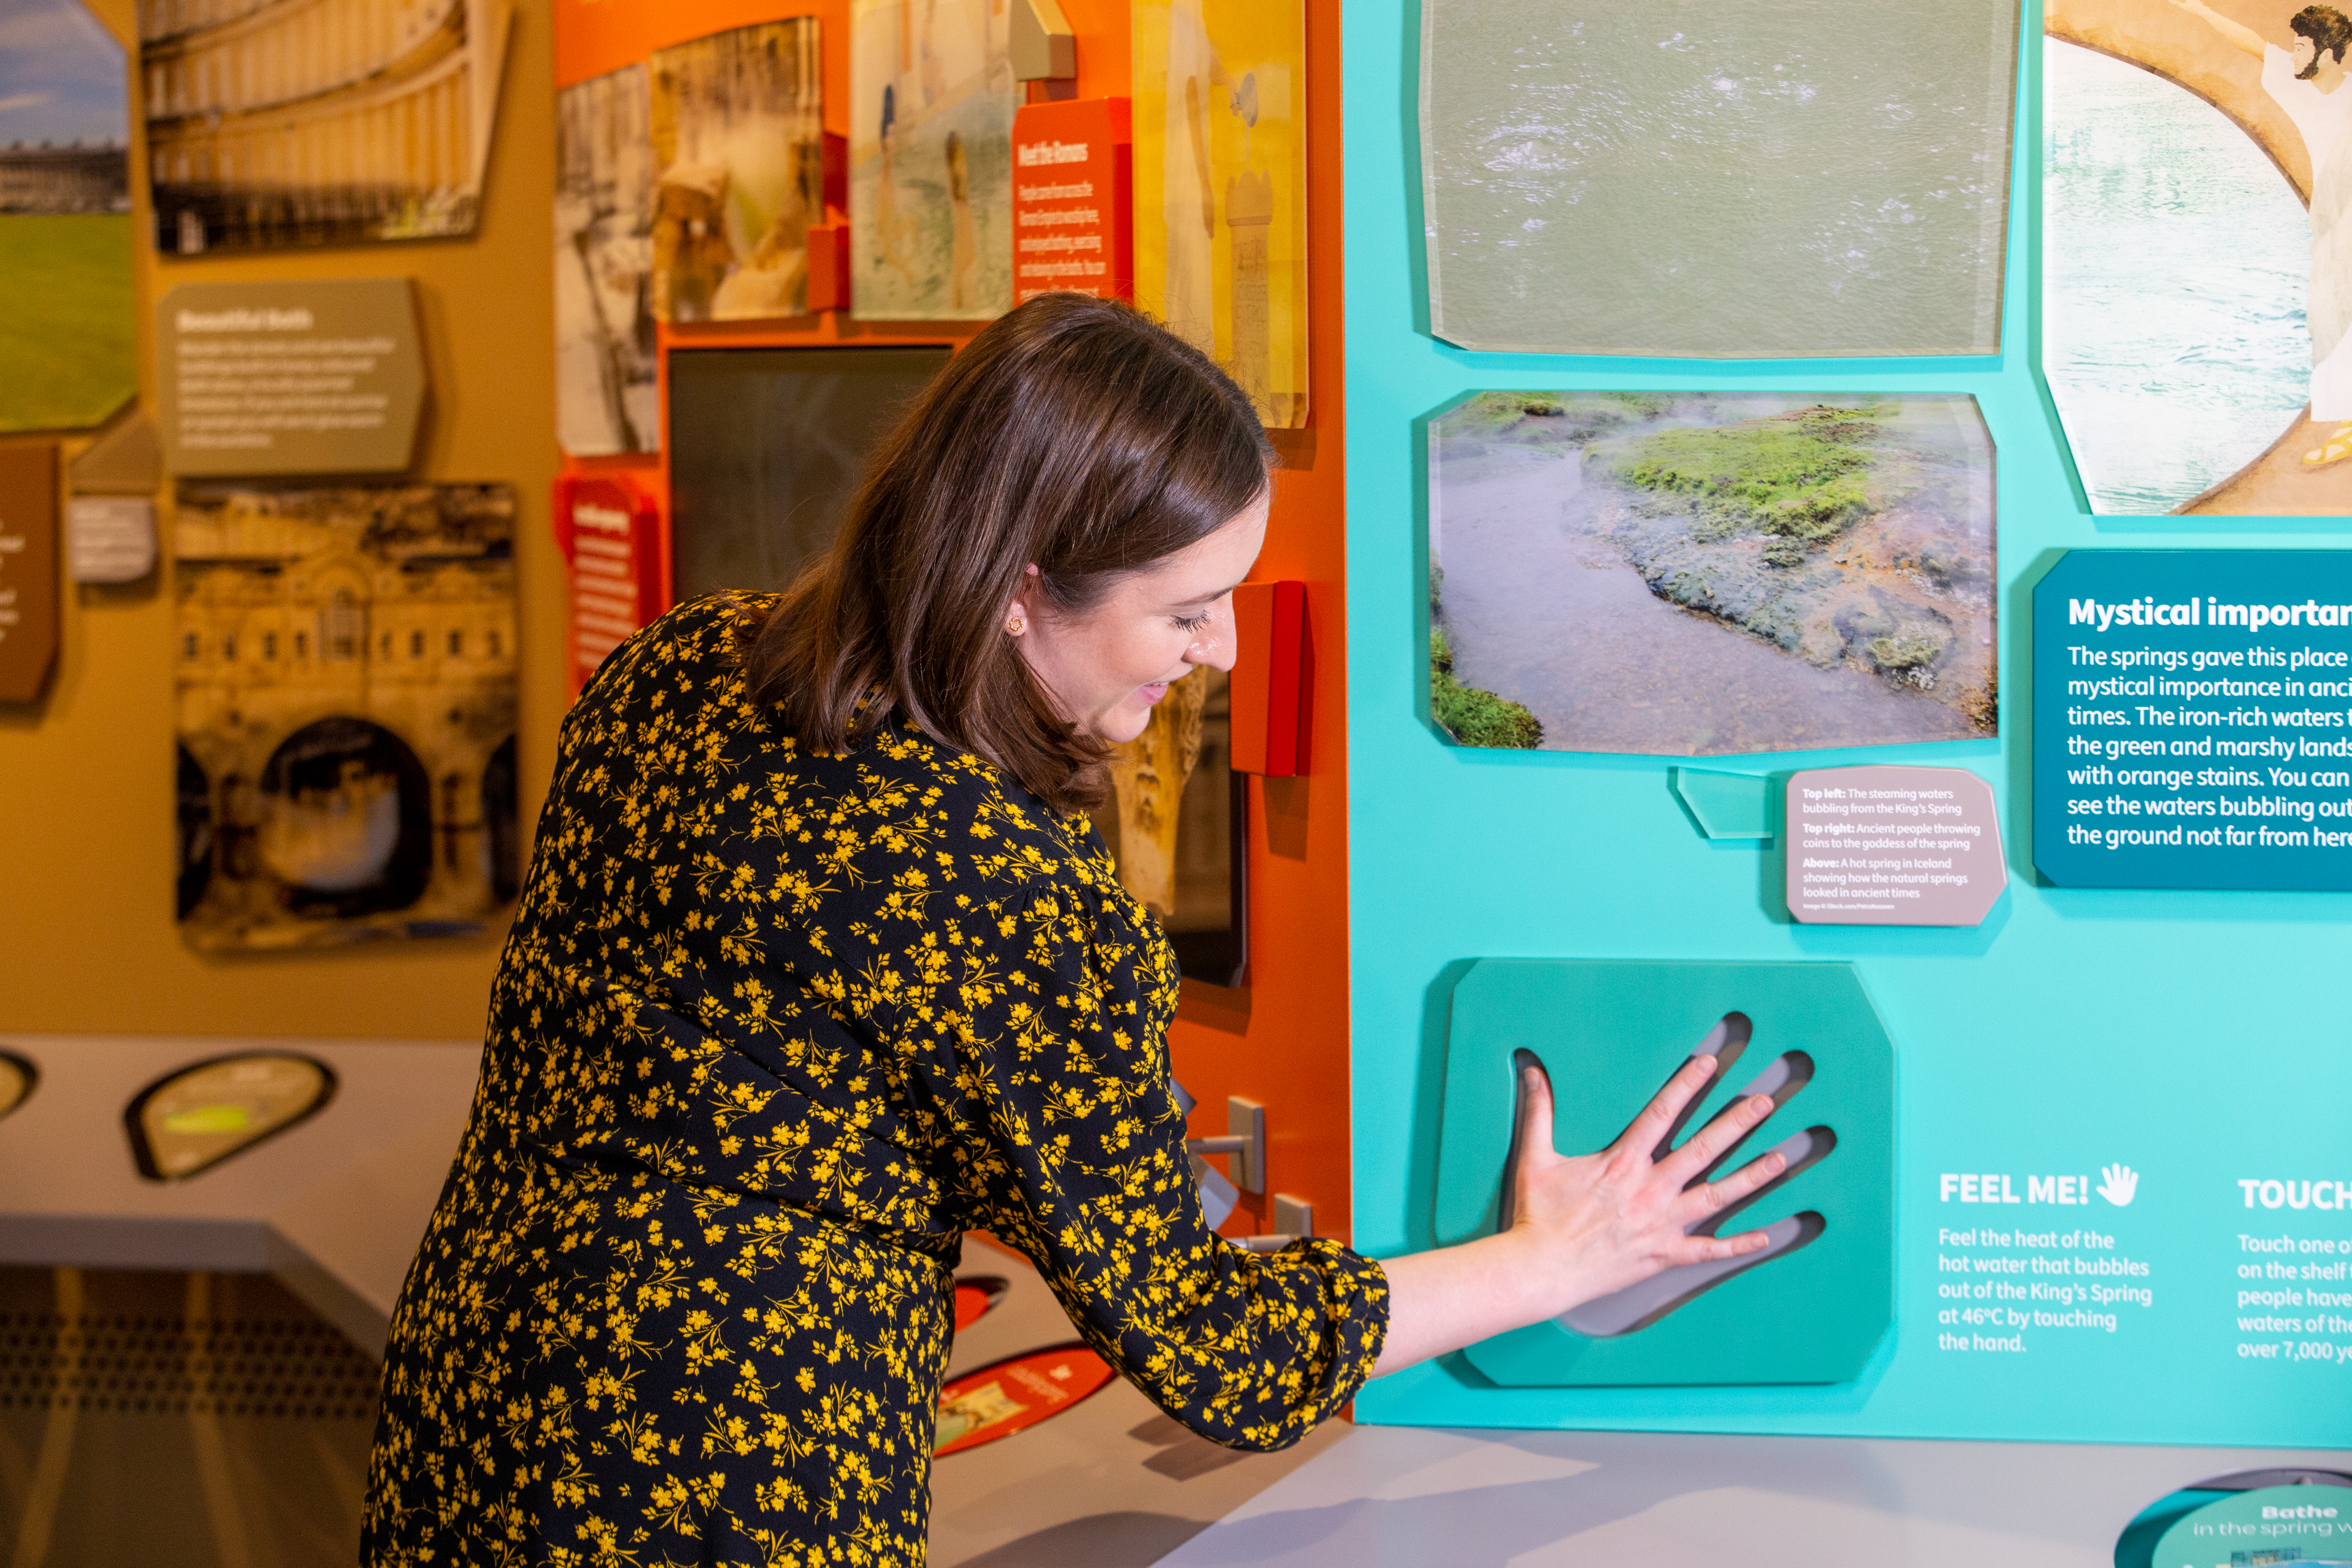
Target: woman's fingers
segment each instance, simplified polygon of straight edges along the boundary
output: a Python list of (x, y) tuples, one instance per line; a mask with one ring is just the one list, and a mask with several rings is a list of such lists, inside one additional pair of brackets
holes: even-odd
[(1773, 1100), (1765, 1096), (1750, 1096), (1727, 1109), (1659, 1163), (1660, 1174), (1675, 1181), (1688, 1182), (1707, 1168), (1776, 1110)]
[(1770, 1246), (1770, 1237), (1767, 1230), (1759, 1229), (1725, 1237), (1715, 1238), (1697, 1237), (1686, 1237), (1669, 1267), (1717, 1261), (1750, 1255)]
[(1693, 1187), (1682, 1194), (1675, 1209), (1675, 1223), (1685, 1226), (1695, 1224), (1746, 1198), (1782, 1174), (1787, 1168), (1787, 1158), (1777, 1151), (1761, 1155), (1723, 1179)]
[(1523, 1170), (1547, 1163), (1547, 1156), (1557, 1158), (1553, 1130), (1553, 1102), (1548, 1072), (1531, 1055), (1522, 1057), (1519, 1068), (1518, 1122), (1515, 1131), (1515, 1148), (1519, 1167)]
[(1690, 1058), (1672, 1077), (1610, 1150), (1610, 1153), (1634, 1151), (1646, 1158), (1666, 1140), (1685, 1106), (1712, 1081), (1717, 1064), (1714, 1056), (1698, 1056)]

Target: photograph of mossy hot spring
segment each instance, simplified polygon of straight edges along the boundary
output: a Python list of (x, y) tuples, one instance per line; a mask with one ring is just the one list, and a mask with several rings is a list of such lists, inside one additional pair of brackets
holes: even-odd
[(1971, 739), (1997, 733), (1993, 449), (1973, 399), (1967, 396), (1485, 391), (1431, 420), (1429, 537), (1431, 718), (1462, 745), (1693, 755)]

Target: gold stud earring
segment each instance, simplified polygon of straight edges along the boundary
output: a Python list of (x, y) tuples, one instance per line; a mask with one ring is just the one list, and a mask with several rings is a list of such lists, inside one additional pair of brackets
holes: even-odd
[(1021, 616), (1016, 615), (1009, 619), (1008, 626), (1008, 630), (1012, 635), (1018, 636), (1022, 635), (1025, 629), (1025, 620)]

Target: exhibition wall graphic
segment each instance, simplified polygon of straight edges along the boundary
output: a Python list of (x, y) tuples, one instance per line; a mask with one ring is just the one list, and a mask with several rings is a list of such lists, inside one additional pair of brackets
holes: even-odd
[(2032, 766), (2036, 868), (2058, 886), (2352, 890), (2352, 558), (2285, 552), (2077, 551), (2067, 553), (2034, 588), (2036, 663)]
[(656, 186), (649, 72), (641, 63), (567, 87), (556, 95), (557, 153), (553, 279), (557, 339), (556, 391), (559, 442), (575, 458), (654, 451), (661, 446), (652, 270)]
[(61, 645), (61, 595), (58, 583), (59, 453), (54, 442), (0, 446), (0, 702), (26, 703), (37, 700), (45, 691)]
[(282, 248), (471, 235), (477, 221), (514, 16), (509, 0), (446, 0), (389, 11), (376, 0), (320, 0), (320, 4), (205, 7), (155, 4), (141, 7), (141, 66), (157, 249), (187, 256), (216, 249)]
[(1017, 99), (1012, 72), (1008, 10), (992, 0), (856, 0), (853, 8), (850, 200), (854, 315), (861, 320), (948, 321), (990, 319), (1011, 308), (1013, 293), (1011, 139)]
[(1113, 749), (1107, 763), (1110, 795), (1093, 813), (1096, 827), (1116, 865), (1120, 882), (1161, 923), (1185, 979), (1232, 988), (1246, 983), (1248, 894), (1245, 855), (1236, 853), (1247, 837), (1247, 792), (1234, 766), (1233, 689), (1225, 672), (1203, 666), (1170, 686), (1140, 735)]
[(1475, 350), (1718, 357), (1979, 354), (1998, 352), (2018, 0), (1956, 0), (1930, 6), (1886, 6), (1862, 0), (1682, 0), (1633, 6), (1609, 0), (1424, 0), (1421, 6), (1419, 174), (1426, 228), (1427, 320), (1437, 337)]
[(155, 311), (158, 356), (156, 432), (163, 465), (173, 476), (236, 478), (398, 473), (414, 459), (427, 393), (427, 371), (415, 284), (397, 277), (179, 284), (163, 296)]
[(652, 314), (672, 323), (788, 317), (805, 312), (808, 296), (808, 230), (824, 219), (819, 22), (803, 17), (731, 30), (655, 52), (650, 60), (650, 136), (657, 176), (651, 234)]
[(1220, 362), (1249, 394), (1270, 427), (1303, 427), (1309, 411), (1307, 287), (1306, 42), (1304, 0), (1143, 0), (1133, 7), (1136, 297), (1139, 306)]
[(2049, 0), (2042, 66), (2042, 307), (2044, 370), (2074, 463), (2095, 512), (2120, 514), (2343, 515), (2352, 507), (2352, 230), (2338, 231), (2338, 216), (2352, 194), (2352, 161), (2339, 156), (2352, 106), (2340, 62), (2295, 30), (2295, 19), (2344, 15), (2269, 0)]
[(1993, 451), (1969, 397), (1490, 391), (1430, 419), (1428, 535), (1432, 718), (1458, 743), (1588, 752), (1707, 754), (1969, 738), (1996, 733)]
[(0, 318), (0, 432), (81, 428), (98, 425), (129, 403), (136, 393), (132, 237), (129, 180), (130, 133), (125, 51), (79, 0), (6, 0), (0, 4), (0, 271), (16, 300), (30, 303)]
[[(1686, 304), (1695, 336), (1649, 342), (1689, 358), (1587, 358), (1503, 350), (1579, 346), (1549, 332), (1489, 340), (1454, 332), (1451, 153), (1396, 109), (1440, 94), (1443, 0), (1373, 0), (1346, 8), (1348, 606), (1354, 1242), (1388, 1257), (1447, 1239), (1500, 1188), (1510, 1141), (1494, 1043), (1573, 1056), (1593, 1017), (1591, 1000), (1494, 1007), (1480, 988), (1497, 963), (1606, 965), (1607, 1008), (1661, 1058), (1640, 1083), (1551, 1069), (1580, 1121), (1559, 1147), (1581, 1153), (1631, 1121), (1667, 1058), (1699, 1048), (1705, 1019), (1741, 1006), (1665, 969), (1785, 965), (1858, 987), (1892, 1058), (1890, 1100), (1822, 1114), (1834, 1073), (1870, 1032), (1822, 1000), (1790, 1009), (1728, 1077), (1734, 1089), (1790, 1048), (1817, 1067), (1781, 1117), (1842, 1141), (1756, 1220), (1823, 1215), (1822, 1237), (1622, 1336), (1629, 1343), (1702, 1310), (1762, 1336), (1844, 1323), (1856, 1295), (1795, 1283), (1834, 1236), (1849, 1123), (1885, 1141), (1890, 1319), (1857, 1367), (1708, 1370), (1669, 1357), (1674, 1382), (1575, 1382), (1592, 1359), (1553, 1329), (1548, 1371), (1486, 1346), (1370, 1383), (1355, 1405), (1360, 1422), (2138, 1443), (2352, 1446), (2352, 1142), (2329, 1118), (2352, 1098), (2352, 1062), (2332, 987), (2352, 902), (2333, 867), (2345, 786), (2326, 715), (2352, 713), (2334, 657), (2352, 657), (2347, 517), (2253, 506), (2220, 520), (2091, 506), (2034, 349), (2062, 341), (2041, 258), (2054, 238), (2044, 37), (2016, 37), (2017, 123), (1994, 125), (2011, 184), (1999, 353), (1822, 363), (1841, 344), (1798, 304), (1723, 285), (1740, 321)], [(1595, 609), (1583, 578), (1619, 579), (1632, 611), (1682, 618), (1675, 640), (1607, 672), (1628, 725), (1720, 679), (1696, 633), (1787, 658), (1712, 608), (1673, 603), (1575, 509), (1596, 478), (1644, 529), (1736, 489), (1644, 495), (1608, 448), (1652, 408), (1676, 407), (1676, 444), (1812, 405), (1860, 410), (1899, 399), (1974, 405), (1999, 534), (1979, 596), (1999, 727), (1855, 742), (1790, 733), (1691, 773), (1687, 742), (1558, 742), (1580, 718), (1528, 697), (1554, 661), (1526, 656), (1526, 690), (1456, 626), (1517, 571), (1539, 577), (1487, 630), (1568, 651)], [(1507, 321), (1528, 323), (1599, 297), (1651, 258), (1598, 189), (1553, 209), (1504, 260), (1528, 268)], [(1685, 95), (1696, 106), (1793, 57), (1725, 49), (1742, 13), (1707, 31), (1652, 9), (1549, 8), (1585, 27), (1488, 47), (1493, 98), (1597, 29), (1664, 61), (1696, 42), (1710, 68)], [(1456, 744), (1432, 717), (1437, 674), (1523, 707), (1543, 725), (1539, 745)], [(1953, 924), (1860, 924), (1790, 901), (1864, 902), (1968, 870)], [(1841, 7), (1783, 7), (1806, 63), (1822, 66), (1875, 25)], [(1902, 832), (1823, 811), (1860, 787), (1957, 810)], [(2276, 256), (2248, 234), (2244, 279), (2206, 272), (2208, 306), (2268, 289)], [(1486, 153), (1537, 155), (1573, 101), (1560, 97)], [(2074, 689), (2074, 681), (2276, 683), (2262, 695)], [(1854, 535), (1806, 543), (1802, 567), (1764, 565), (1777, 531), (1748, 525), (1757, 574), (1811, 570)], [(1885, 103), (1910, 103), (1885, 62), (1935, 68), (1930, 50), (1873, 49)], [(1685, 144), (1650, 140), (1638, 164), (1654, 185), (1678, 179)], [(2184, 841), (2213, 827), (2306, 838), (2215, 849)], [(2132, 485), (2181, 484), (2167, 455), (2108, 470)], [(2096, 800), (2098, 844), (2068, 843), (2064, 802)], [(2109, 268), (2165, 276), (2166, 258), (2111, 240)], [(1845, 771), (1888, 765), (1963, 771), (1889, 786)], [(1945, 846), (1959, 826), (2008, 836), (1997, 858)], [(1720, 363), (1794, 325), (1769, 351), (1806, 363)], [(2168, 332), (2161, 300), (2113, 324)], [(2219, 433), (2237, 416), (2218, 394), (2193, 418)], [(2193, 882), (2188, 857), (2251, 872)], [(2212, 194), (2200, 167), (2186, 172), (2184, 211)], [(1444, 631), (1453, 668), (1433, 671), (1431, 629)], [(2241, 654), (2240, 665), (2195, 669), (2200, 649)], [(1505, 544), (1480, 583), (1479, 531)], [(2214, 606), (2246, 606), (2249, 625), (2211, 626)], [(1747, 231), (1717, 222), (1722, 253), (1738, 256)], [(2224, 387), (2235, 366), (2175, 366)], [(1806, 883), (1808, 855), (1849, 880)], [(1532, 487), (1476, 508), (1480, 485)], [(2194, 588), (2207, 625), (2175, 626)], [(1607, 431), (1554, 436), (1606, 410)], [(2140, 706), (2206, 715), (2151, 721)]]
[(279, 949), (478, 931), (518, 889), (514, 494), (504, 485), (412, 485), (304, 489), (184, 486), (178, 498), (174, 556), (180, 865), (177, 913), (185, 939), (202, 950)]

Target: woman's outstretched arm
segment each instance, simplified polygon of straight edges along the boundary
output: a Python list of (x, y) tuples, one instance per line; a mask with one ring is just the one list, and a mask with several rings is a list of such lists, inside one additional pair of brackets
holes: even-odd
[(1772, 1112), (1774, 1101), (1760, 1095), (1737, 1102), (1664, 1159), (1653, 1158), (1691, 1100), (1705, 1089), (1716, 1071), (1717, 1058), (1704, 1055), (1688, 1060), (1613, 1144), (1598, 1153), (1570, 1157), (1554, 1151), (1550, 1086), (1540, 1068), (1524, 1067), (1511, 1223), (1507, 1230), (1464, 1244), (1383, 1261), (1391, 1291), (1388, 1332), (1370, 1375), (1375, 1377), (1555, 1316), (1676, 1266), (1741, 1257), (1769, 1245), (1761, 1230), (1721, 1238), (1688, 1235), (1685, 1229), (1772, 1181), (1786, 1165), (1779, 1153), (1766, 1153), (1717, 1182), (1688, 1184)]

